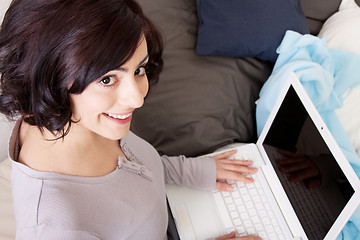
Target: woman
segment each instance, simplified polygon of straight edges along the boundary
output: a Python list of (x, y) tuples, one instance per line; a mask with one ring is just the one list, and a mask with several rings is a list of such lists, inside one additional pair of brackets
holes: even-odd
[[(21, 239), (166, 239), (167, 215), (164, 183), (168, 182), (203, 189), (231, 190), (231, 186), (215, 179), (228, 179), (249, 182), (253, 181), (240, 173), (252, 174), (256, 172), (249, 161), (235, 161), (225, 160), (235, 152), (229, 152), (213, 157), (189, 158), (160, 156), (150, 145), (129, 131), (133, 111), (142, 106), (150, 84), (155, 83), (162, 66), (161, 54), (162, 50), (161, 38), (151, 22), (143, 14), (138, 4), (133, 0), (14, 0), (6, 14), (0, 31), (0, 61), (1, 83), (0, 105), (1, 112), (10, 118), (19, 118), (10, 139), (9, 154), (13, 161), (12, 186), (17, 229), (16, 238)], [(233, 233), (223, 239), (235, 237)]]

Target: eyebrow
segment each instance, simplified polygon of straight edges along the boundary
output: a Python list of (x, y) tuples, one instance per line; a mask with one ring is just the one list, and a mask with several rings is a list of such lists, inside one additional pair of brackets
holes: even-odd
[[(140, 61), (140, 62), (137, 66), (137, 68), (143, 65), (145, 61), (146, 62), (149, 58), (149, 55), (146, 55), (144, 59)], [(122, 67), (120, 67), (115, 70), (117, 70), (125, 72), (129, 71), (128, 70)]]

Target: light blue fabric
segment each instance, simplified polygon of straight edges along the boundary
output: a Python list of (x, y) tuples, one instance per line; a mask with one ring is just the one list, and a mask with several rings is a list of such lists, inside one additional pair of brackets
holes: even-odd
[[(287, 31), (282, 42), (277, 50), (279, 54), (272, 73), (261, 90), (259, 99), (256, 110), (258, 135), (260, 134), (273, 107), (280, 90), (287, 78), (290, 72), (294, 72), (304, 87), (335, 139), (359, 177), (360, 175), (360, 161), (341, 123), (333, 110), (342, 106), (343, 102), (342, 96), (347, 89), (352, 88), (360, 84), (360, 55), (338, 49), (328, 49), (324, 38), (319, 38), (308, 34), (302, 35), (293, 31)], [(360, 235), (360, 208), (358, 208), (344, 228), (337, 239), (359, 239)]]

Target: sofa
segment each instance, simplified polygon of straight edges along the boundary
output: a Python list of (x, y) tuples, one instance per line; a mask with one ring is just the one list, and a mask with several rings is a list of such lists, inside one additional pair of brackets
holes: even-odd
[[(143, 107), (135, 112), (131, 130), (152, 144), (161, 154), (195, 156), (206, 154), (226, 145), (239, 142), (255, 142), (259, 133), (256, 115), (256, 102), (259, 98), (259, 94), (264, 84), (271, 76), (277, 56), (276, 50), (287, 29), (325, 39), (328, 48), (337, 48), (360, 55), (360, 0), (288, 0), (284, 6), (284, 0), (265, 0), (259, 5), (254, 5), (252, 0), (244, 1), (229, 0), (225, 1), (209, 0), (139, 0), (144, 11), (157, 26), (164, 37), (165, 46), (163, 54), (164, 68), (158, 84), (152, 87)], [(0, 240), (14, 239), (15, 223), (12, 210), (11, 193), (11, 163), (7, 156), (7, 141), (13, 124), (1, 116), (0, 121), (1, 138), (0, 165)], [(344, 131), (350, 144), (350, 151), (355, 154), (355, 161), (360, 160), (360, 119), (356, 110), (360, 104), (360, 85), (353, 84), (342, 96), (341, 105), (335, 111), (341, 125), (328, 128)], [(5, 12), (11, 0), (1, 0), (1, 14)], [(249, 4), (240, 12), (241, 8), (232, 8), (231, 4)]]

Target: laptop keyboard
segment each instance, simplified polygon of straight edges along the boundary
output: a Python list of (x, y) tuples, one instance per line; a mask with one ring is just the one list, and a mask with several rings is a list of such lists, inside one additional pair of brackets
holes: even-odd
[(245, 184), (241, 182), (229, 182), (235, 189), (231, 192), (221, 192), (217, 191), (213, 193), (213, 196), (227, 233), (234, 231), (236, 231), (238, 236), (246, 236), (251, 235), (260, 237), (264, 240), (268, 239), (274, 240), (278, 239), (285, 240), (285, 238), (278, 223), (262, 188), (257, 178), (257, 174), (251, 176), (256, 182), (249, 184)]

